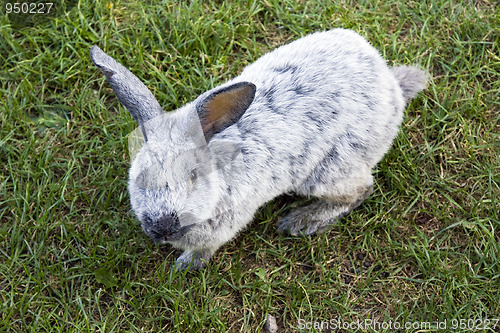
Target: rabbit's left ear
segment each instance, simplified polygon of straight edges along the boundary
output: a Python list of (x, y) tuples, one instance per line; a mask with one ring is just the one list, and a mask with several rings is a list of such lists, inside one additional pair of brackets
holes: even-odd
[(166, 114), (149, 89), (133, 74), (127, 69), (96, 46), (91, 46), (90, 55), (92, 61), (101, 71), (106, 77), (119, 100), (128, 110), (132, 116), (137, 122), (142, 131), (145, 141), (147, 141), (146, 124), (148, 121), (158, 116)]
[(206, 141), (209, 142), (213, 135), (222, 131), (226, 128), (232, 125), (238, 121), (253, 101), (255, 96), (256, 87), (253, 83), (247, 82), (239, 82), (215, 91), (204, 98), (196, 105), (196, 109), (202, 128)]

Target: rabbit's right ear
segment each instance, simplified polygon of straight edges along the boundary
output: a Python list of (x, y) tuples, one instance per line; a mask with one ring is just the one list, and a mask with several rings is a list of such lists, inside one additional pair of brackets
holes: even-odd
[(239, 82), (229, 86), (213, 91), (207, 97), (202, 97), (201, 101), (196, 104), (196, 109), (206, 141), (208, 143), (212, 136), (237, 122), (245, 112), (252, 102), (255, 96), (256, 87), (253, 83), (247, 82)]
[(101, 71), (106, 77), (119, 100), (128, 110), (132, 116), (138, 123), (142, 131), (145, 141), (147, 141), (147, 136), (145, 122), (165, 113), (149, 89), (133, 74), (123, 66), (105, 53), (98, 46), (91, 46), (90, 55), (92, 61)]

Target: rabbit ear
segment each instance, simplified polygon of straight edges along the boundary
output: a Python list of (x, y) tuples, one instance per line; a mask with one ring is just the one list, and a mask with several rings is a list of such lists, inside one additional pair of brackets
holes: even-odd
[(90, 52), (91, 60), (101, 71), (106, 77), (119, 100), (128, 110), (132, 116), (138, 123), (144, 136), (146, 142), (147, 138), (145, 127), (145, 123), (155, 117), (165, 113), (151, 92), (136, 76), (112, 58), (105, 53), (97, 46), (92, 46)]
[(207, 143), (213, 135), (223, 130), (238, 121), (250, 105), (255, 97), (256, 87), (253, 83), (245, 82), (239, 82), (215, 91), (205, 97), (196, 105), (196, 109), (205, 137)]

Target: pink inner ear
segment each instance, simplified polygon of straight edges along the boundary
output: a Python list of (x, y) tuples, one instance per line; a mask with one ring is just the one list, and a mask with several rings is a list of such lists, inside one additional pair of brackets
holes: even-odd
[(205, 122), (202, 126), (203, 131), (206, 132), (210, 130), (213, 126), (217, 127), (227, 122), (230, 122), (233, 117), (240, 115), (241, 109), (243, 106), (246, 110), (245, 100), (252, 90), (252, 87), (246, 86), (241, 86), (220, 93), (213, 96), (210, 100), (205, 103), (204, 108), (207, 112), (206, 115)]
[(254, 84), (247, 82), (239, 82), (228, 86), (217, 89), (197, 105), (197, 110), (198, 114), (207, 143), (212, 136), (237, 122), (251, 104), (255, 96), (256, 88)]
[(216, 121), (221, 118), (231, 118), (231, 113), (239, 110), (244, 99), (252, 89), (247, 86), (243, 86), (223, 92), (222, 92), (212, 97), (210, 101), (205, 104), (205, 108), (207, 112), (207, 117), (208, 123), (212, 123)]

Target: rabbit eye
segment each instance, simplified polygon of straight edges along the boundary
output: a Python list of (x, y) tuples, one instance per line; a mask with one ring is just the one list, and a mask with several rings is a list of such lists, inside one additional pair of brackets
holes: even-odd
[(190, 182), (192, 183), (192, 184), (196, 182), (197, 178), (197, 174), (196, 170), (192, 170), (189, 175)]

